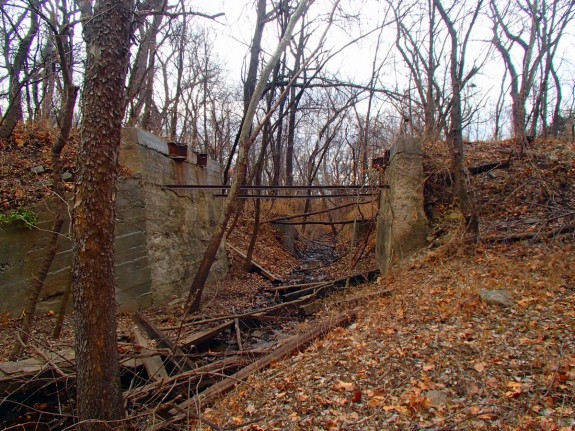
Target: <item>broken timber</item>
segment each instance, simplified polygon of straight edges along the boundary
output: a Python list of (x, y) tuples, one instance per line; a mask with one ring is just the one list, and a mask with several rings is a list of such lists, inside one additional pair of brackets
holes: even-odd
[(136, 325), (132, 329), (134, 340), (140, 348), (143, 355), (142, 358), (143, 363), (149, 378), (153, 380), (160, 381), (168, 378), (168, 374), (164, 366), (162, 358), (159, 354), (151, 354), (154, 352), (149, 349), (149, 341), (140, 331)]
[(291, 300), (309, 294), (315, 294), (316, 296), (320, 293), (326, 293), (332, 289), (345, 287), (349, 280), (350, 285), (356, 285), (368, 281), (374, 281), (380, 273), (378, 269), (374, 269), (369, 271), (350, 274), (338, 279), (323, 282), (313, 283), (309, 283), (294, 285), (286, 285), (271, 287), (266, 290), (270, 291), (280, 293), (285, 300)]
[[(252, 258), (252, 266), (259, 272), (268, 279), (273, 282), (283, 282), (282, 278), (274, 274), (268, 270), (258, 263)], [(227, 243), (227, 246), (241, 257), (244, 259), (247, 259), (247, 255), (229, 243)]]
[[(141, 328), (145, 330), (149, 337), (157, 341), (159, 346), (169, 349), (172, 353), (167, 359), (175, 366), (175, 368), (181, 372), (190, 370), (194, 367), (193, 363), (189, 360), (184, 352), (159, 328), (147, 317), (137, 311), (133, 317), (133, 319)], [(178, 358), (175, 357), (176, 354)]]
[(164, 380), (150, 383), (144, 386), (138, 387), (124, 392), (124, 398), (131, 403), (143, 403), (149, 398), (157, 398), (157, 393), (162, 393), (166, 396), (183, 386), (198, 388), (204, 388), (214, 382), (211, 376), (219, 376), (226, 371), (237, 369), (245, 366), (252, 361), (248, 358), (243, 358), (238, 356), (234, 356), (215, 362), (175, 375)]
[[(228, 391), (251, 375), (265, 368), (274, 362), (294, 352), (307, 346), (310, 342), (328, 332), (333, 328), (351, 323), (357, 315), (357, 311), (353, 310), (352, 311), (341, 314), (334, 318), (318, 325), (316, 328), (306, 333), (290, 337), (271, 353), (267, 356), (263, 357), (220, 382), (213, 385), (204, 391), (180, 404), (168, 412), (170, 415), (175, 416), (168, 422), (173, 423), (178, 420), (185, 419), (187, 415), (179, 413), (182, 410), (194, 409), (199, 412), (200, 407), (204, 407), (216, 398)], [(157, 431), (162, 429), (166, 425), (161, 423), (151, 428), (151, 431)]]
[(184, 338), (180, 343), (183, 347), (190, 348), (193, 346), (197, 346), (203, 342), (209, 340), (213, 338), (220, 333), (234, 326), (234, 320), (228, 320), (223, 323), (213, 328), (210, 328), (206, 330), (194, 333)]

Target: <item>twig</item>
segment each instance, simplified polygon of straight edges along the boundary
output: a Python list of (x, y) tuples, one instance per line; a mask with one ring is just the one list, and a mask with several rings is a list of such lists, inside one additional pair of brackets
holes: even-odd
[(238, 350), (242, 351), (243, 349), (241, 338), (241, 334), (240, 323), (238, 318), (235, 318), (234, 321), (235, 330), (236, 334), (236, 338), (238, 345)]

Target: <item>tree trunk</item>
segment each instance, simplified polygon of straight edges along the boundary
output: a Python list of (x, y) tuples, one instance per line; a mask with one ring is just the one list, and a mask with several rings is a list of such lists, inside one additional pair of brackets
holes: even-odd
[(116, 181), (122, 119), (125, 111), (125, 83), (129, 52), (131, 23), (134, 7), (134, 0), (102, 0), (97, 2), (93, 15), (90, 3), (81, 3), (87, 54), (82, 105), (82, 120), (78, 153), (77, 178), (74, 201), (73, 230), (74, 255), (72, 277), (75, 317), (78, 429), (82, 431), (97, 431), (120, 427), (124, 413), (120, 386), (115, 313), (114, 258)]
[[(288, 121), (288, 131), (286, 145), (285, 172), (286, 176), (286, 185), (290, 186), (294, 184), (294, 169), (293, 165), (294, 159), (295, 132), (298, 106), (300, 100), (303, 93), (297, 94), (296, 88), (292, 87), (290, 90), (290, 103)], [(294, 72), (299, 69), (303, 55), (304, 45), (304, 33), (302, 28), (299, 41), (295, 55), (295, 59)]]
[[(156, 40), (159, 31), (164, 17), (161, 13), (154, 16), (151, 24), (146, 31), (138, 50), (133, 65), (127, 88), (127, 101), (131, 106), (129, 115), (128, 124), (131, 128), (140, 122), (141, 128), (148, 129), (150, 124), (151, 108), (151, 102), (153, 95), (153, 79), (155, 72)], [(164, 0), (154, 0), (147, 4), (143, 4), (139, 7), (154, 10), (159, 12), (164, 8), (166, 4)], [(143, 31), (143, 23), (139, 25), (140, 31)], [(145, 109), (144, 114), (141, 120), (142, 109)]]
[(35, 9), (39, 4), (38, 0), (31, 2), (32, 6), (30, 13), (30, 26), (26, 35), (21, 39), (12, 64), (8, 65), (9, 83), (9, 89), (8, 93), (9, 97), (8, 104), (5, 114), (0, 123), (0, 140), (7, 140), (11, 135), (18, 122), (22, 120), (23, 115), (22, 110), (21, 91), (24, 84), (20, 81), (20, 75), (25, 65), (33, 40), (37, 33), (39, 28), (38, 14)]
[[(51, 150), (51, 158), (52, 174), (56, 211), (56, 216), (52, 226), (47, 246), (47, 250), (39, 271), (35, 277), (29, 292), (22, 318), (22, 323), (18, 340), (15, 344), (10, 356), (12, 360), (17, 360), (24, 346), (28, 341), (36, 309), (38, 299), (42, 290), (50, 268), (58, 250), (58, 240), (65, 220), (67, 208), (67, 200), (65, 187), (62, 177), (62, 166), (61, 153), (68, 141), (71, 133), (74, 113), (78, 90), (73, 81), (72, 56), (71, 44), (66, 35), (57, 34), (55, 22), (53, 15), (50, 27), (55, 33), (53, 38), (48, 39), (48, 43), (55, 43), (58, 53), (64, 86), (64, 95), (61, 109), (62, 119), (58, 138)], [(48, 48), (52, 53), (51, 58), (55, 57), (53, 48)]]
[[(254, 183), (257, 187), (262, 184), (262, 180), (263, 166), (265, 162), (265, 156), (271, 139), (270, 120), (268, 119), (263, 129), (261, 149), (255, 168), (254, 175)], [(256, 199), (254, 204), (255, 208), (254, 220), (254, 224), (247, 251), (246, 252), (245, 270), (249, 272), (252, 267), (253, 252), (254, 252), (260, 227), (261, 199)], [(271, 107), (273, 92), (270, 92), (267, 99), (267, 107), (268, 113)], [(256, 194), (259, 195), (261, 191), (257, 191)]]
[(237, 134), (231, 149), (223, 174), (223, 183), (227, 184), (230, 174), (231, 165), (239, 142), (241, 130), (244, 126), (246, 114), (249, 105), (257, 83), (257, 72), (259, 64), (259, 57), (261, 50), (261, 43), (266, 20), (266, 0), (258, 0), (257, 9), (257, 21), (250, 51), (250, 61), (243, 92), (243, 102), (244, 108), (242, 121), (240, 125), (240, 130)]
[(71, 86), (67, 88), (67, 92), (63, 110), (63, 121), (58, 140), (52, 149), (51, 161), (55, 200), (56, 204), (56, 217), (53, 223), (48, 241), (47, 250), (38, 273), (34, 278), (34, 281), (30, 289), (23, 315), (22, 327), (19, 329), (20, 335), (19, 339), (15, 344), (10, 356), (11, 361), (17, 360), (21, 352), (24, 345), (28, 342), (31, 328), (34, 318), (38, 299), (42, 290), (49, 271), (58, 249), (58, 240), (65, 220), (67, 204), (64, 184), (62, 178), (62, 162), (60, 156), (63, 149), (69, 138), (72, 126), (73, 116), (77, 93), (77, 88), (71, 81)]
[[(453, 23), (447, 14), (442, 5), (440, 0), (434, 0), (435, 5), (447, 27), (451, 38), (450, 67), (450, 75), (452, 90), (449, 133), (448, 138), (452, 148), (454, 180), (454, 186), (460, 210), (465, 219), (465, 230), (470, 233), (476, 241), (479, 233), (479, 217), (474, 207), (471, 194), (469, 188), (469, 178), (464, 162), (464, 153), (462, 127), (463, 124), (461, 102), (462, 80), (461, 74), (463, 70), (462, 63), (464, 59), (458, 60), (458, 51), (460, 48), (458, 44), (457, 32)], [(463, 46), (462, 55), (466, 52)], [(481, 3), (479, 1), (478, 10)]]

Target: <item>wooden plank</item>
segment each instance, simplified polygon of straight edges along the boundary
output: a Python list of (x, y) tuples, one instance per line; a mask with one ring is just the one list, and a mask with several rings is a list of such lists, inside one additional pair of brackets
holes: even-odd
[[(252, 264), (256, 269), (259, 272), (271, 281), (274, 282), (283, 282), (283, 279), (266, 269), (258, 263), (252, 258)], [(247, 259), (247, 255), (229, 243), (227, 243), (227, 246), (241, 257), (244, 259)]]
[(180, 341), (180, 345), (189, 349), (192, 345), (196, 346), (204, 342), (213, 338), (217, 335), (224, 331), (233, 327), (234, 325), (234, 320), (228, 320), (215, 327), (202, 331), (190, 334)]
[(133, 319), (138, 325), (141, 328), (147, 333), (149, 337), (157, 341), (159, 346), (169, 349), (173, 354), (168, 356), (168, 360), (172, 363), (179, 372), (183, 372), (194, 368), (194, 364), (188, 359), (186, 354), (179, 348), (175, 342), (170, 339), (168, 335), (159, 328), (146, 316), (138, 312), (133, 317)]
[(320, 281), (322, 282), (314, 282), (297, 284), (289, 285), (273, 286), (265, 287), (263, 288), (267, 291), (274, 292), (281, 292), (286, 291), (318, 286), (327, 283), (324, 281)]
[(145, 355), (141, 358), (145, 368), (151, 380), (161, 381), (168, 378), (167, 372), (163, 364), (163, 361), (160, 355), (153, 355), (154, 351), (149, 348), (149, 341), (140, 331), (136, 325), (133, 325), (132, 332), (134, 337), (135, 343), (141, 346), (141, 352)]
[(156, 397), (161, 393), (166, 396), (179, 390), (183, 386), (196, 388), (201, 380), (200, 388), (208, 385), (213, 381), (210, 377), (220, 377), (224, 372), (234, 370), (245, 366), (251, 362), (251, 358), (235, 356), (223, 359), (170, 377), (165, 380), (153, 382), (143, 386), (124, 391), (124, 398), (133, 403), (143, 403), (147, 398)]
[[(18, 361), (0, 363), (0, 400), (16, 392), (25, 392), (58, 381), (65, 380), (71, 384), (75, 379), (75, 356), (74, 349), (66, 349), (61, 351), (44, 353), (44, 356), (51, 362), (46, 362), (45, 358), (30, 358)], [(127, 368), (131, 368), (142, 365), (141, 359), (123, 359), (121, 366), (122, 371), (125, 372)], [(60, 376), (60, 372), (66, 373), (65, 377)], [(132, 369), (129, 373), (133, 373)]]
[[(221, 395), (243, 381), (252, 374), (265, 368), (274, 362), (294, 352), (307, 346), (310, 342), (334, 328), (340, 326), (350, 323), (357, 315), (356, 311), (352, 310), (320, 324), (312, 330), (306, 333), (293, 336), (289, 338), (270, 354), (245, 367), (236, 373), (222, 381), (210, 387), (203, 392), (187, 400), (168, 412), (169, 414), (175, 416), (169, 422), (186, 418), (185, 414), (178, 414), (182, 410), (186, 411), (189, 409), (196, 410), (198, 406), (205, 406), (215, 398)], [(155, 431), (163, 428), (164, 424), (160, 423), (150, 429)]]
[(239, 318), (235, 318), (234, 320), (234, 324), (236, 335), (236, 339), (238, 346), (238, 350), (241, 351), (243, 350), (243, 347), (241, 339), (241, 333), (240, 322)]
[(306, 295), (316, 295), (321, 292), (327, 293), (335, 288), (334, 282), (329, 282), (316, 286), (310, 287), (283, 295), (282, 298), (287, 301), (291, 301)]

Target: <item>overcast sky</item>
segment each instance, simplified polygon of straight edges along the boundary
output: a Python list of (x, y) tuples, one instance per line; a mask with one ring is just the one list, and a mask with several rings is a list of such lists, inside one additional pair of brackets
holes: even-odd
[[(192, 9), (211, 14), (224, 12), (225, 16), (218, 18), (216, 23), (208, 23), (215, 34), (215, 50), (228, 72), (228, 78), (231, 84), (239, 84), (244, 60), (249, 48), (255, 25), (255, 0), (214, 0), (208, 1), (194, 0), (189, 3)], [(336, 50), (361, 33), (372, 29), (383, 20), (383, 2), (376, 0), (341, 0), (341, 6), (346, 12), (360, 14), (361, 19), (346, 25), (345, 31), (333, 25), (328, 35), (327, 45)], [(332, 60), (328, 66), (329, 71), (338, 74), (341, 79), (352, 80), (358, 83), (368, 83), (375, 51), (375, 34), (372, 38), (345, 50), (342, 54)], [(397, 54), (393, 47), (395, 39), (395, 26), (391, 25), (385, 28), (382, 34), (383, 46), (377, 51), (379, 62), (386, 56), (388, 60), (383, 72), (381, 85), (391, 88), (406, 81), (407, 73), (401, 60), (391, 58)], [(497, 53), (491, 52), (488, 61), (472, 82), (493, 104), (499, 93), (504, 72), (502, 61)], [(486, 57), (491, 37), (491, 23), (483, 16), (477, 24), (467, 52), (466, 63), (468, 69), (472, 67), (474, 62), (481, 62)], [(563, 61), (561, 73), (566, 86), (564, 98), (572, 100), (575, 77), (573, 56), (568, 54), (575, 49), (575, 37), (568, 33), (557, 56), (557, 62)], [(333, 0), (316, 0), (309, 15), (328, 13)], [(277, 36), (264, 37), (264, 49), (272, 50), (277, 45)], [(265, 29), (269, 32), (276, 27), (272, 24)]]

